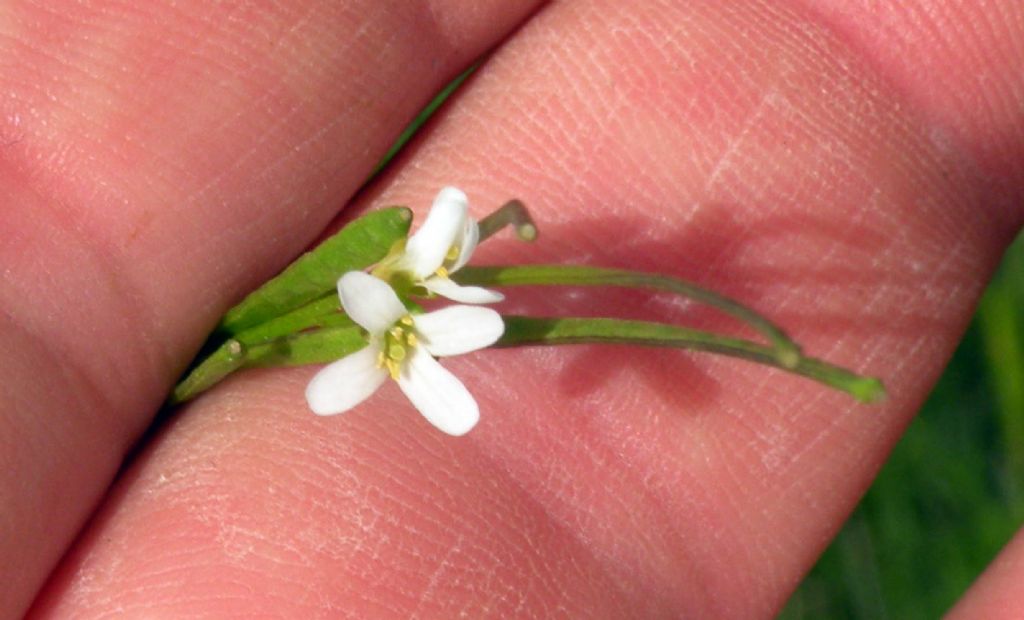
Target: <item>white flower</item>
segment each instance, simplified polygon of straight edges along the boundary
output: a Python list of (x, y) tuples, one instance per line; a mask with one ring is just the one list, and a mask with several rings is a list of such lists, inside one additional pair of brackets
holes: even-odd
[(470, 352), (493, 344), (505, 330), (500, 314), (488, 308), (459, 305), (420, 315), (411, 315), (388, 284), (375, 276), (355, 271), (344, 274), (337, 284), (344, 312), (368, 332), (370, 345), (327, 366), (314, 376), (306, 390), (307, 401), (314, 412), (320, 415), (332, 415), (347, 411), (367, 398), (390, 376), (427, 420), (443, 432), (456, 436), (467, 433), (479, 420), (478, 405), (463, 384), (434, 358)]
[(453, 187), (445, 187), (438, 194), (424, 223), (417, 232), (408, 239), (402, 254), (385, 260), (375, 273), (403, 272), (409, 275), (414, 285), (423, 287), (431, 293), (464, 303), (492, 303), (504, 299), (500, 293), (476, 286), (461, 286), (448, 277), (467, 263), (476, 247), (479, 239), (478, 223), (468, 215), (468, 199), (462, 191)]

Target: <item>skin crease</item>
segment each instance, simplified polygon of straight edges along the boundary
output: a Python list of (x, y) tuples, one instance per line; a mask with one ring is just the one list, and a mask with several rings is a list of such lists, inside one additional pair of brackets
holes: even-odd
[[(401, 202), (422, 211), (443, 183), (466, 189), (478, 216), (513, 195), (526, 201), (542, 226), (535, 248), (497, 239), (480, 248), (480, 262), (583, 262), (674, 273), (740, 298), (784, 325), (811, 353), (885, 378), (892, 398), (869, 408), (811, 383), (737, 361), (669, 352), (605, 348), (487, 351), (446, 362), (481, 402), (482, 422), (466, 438), (448, 438), (430, 428), (392, 386), (341, 418), (312, 417), (300, 396), (315, 368), (246, 372), (191, 404), (151, 435), (37, 598), (31, 617), (98, 617), (117, 612), (146, 617), (452, 617), (768, 617), (778, 609), (848, 514), (942, 369), (995, 262), (1020, 225), (1024, 16), (1018, 3), (901, 3), (904, 16), (863, 3), (654, 2), (638, 7), (600, 0), (548, 5), (510, 38), (395, 166), (345, 211)], [(88, 6), (65, 18), (28, 4), (5, 8), (0, 22), (7, 87), (0, 172), (16, 206), (0, 211), (2, 273), (3, 483), (2, 557), (11, 558), (1, 601), (10, 616), (18, 614), (92, 506), (175, 376), (224, 307), (295, 254), (349, 196), (404, 120), (442, 82), (526, 15), (529, 6), (460, 13), (455, 3), (435, 3), (435, 30), (407, 48), (371, 35), (420, 27), (391, 6), (365, 22), (350, 15), (267, 15), (239, 4), (236, 21)], [(653, 295), (511, 291), (503, 312), (638, 315), (733, 331), (735, 324)], [(1024, 551), (1014, 545), (956, 611), (964, 616), (1009, 617)], [(370, 30), (364, 43), (326, 54), (362, 28)], [(210, 47), (196, 47), (196, 25), (214, 29)], [(410, 90), (367, 98), (371, 86)], [(157, 42), (141, 35), (158, 27), (172, 34)], [(176, 50), (197, 50), (194, 59), (172, 63)]]
[(456, 0), (422, 3), (411, 13), (403, 1), (290, 2), (260, 7), (248, 2), (169, 4), (95, 1), (55, 10), (46, 2), (5, 2), (0, 9), (0, 181), (9, 200), (0, 212), (2, 283), (0, 290), (0, 396), (6, 405), (0, 417), (0, 504), (0, 556), (8, 568), (0, 586), (0, 610), (25, 609), (111, 482), (126, 451), (151, 421), (158, 406), (219, 315), (242, 294), (276, 272), (313, 239), (357, 189), (411, 116), (472, 60), (503, 37), (536, 6), (534, 2), (475, 2), (472, 13)]

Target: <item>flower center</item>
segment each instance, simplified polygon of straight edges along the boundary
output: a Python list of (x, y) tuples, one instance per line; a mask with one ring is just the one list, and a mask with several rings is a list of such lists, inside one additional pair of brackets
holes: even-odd
[(413, 329), (414, 322), (411, 315), (405, 315), (385, 332), (381, 350), (378, 355), (377, 364), (378, 368), (386, 368), (392, 379), (398, 380), (402, 362), (408, 357), (408, 349), (417, 346), (418, 339)]

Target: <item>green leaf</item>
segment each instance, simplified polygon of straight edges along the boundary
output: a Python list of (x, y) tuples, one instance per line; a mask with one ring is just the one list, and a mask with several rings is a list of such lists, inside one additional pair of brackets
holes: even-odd
[(786, 367), (792, 367), (801, 357), (800, 347), (788, 337), (783, 330), (758, 313), (727, 297), (679, 279), (655, 274), (584, 266), (560, 265), (522, 265), (524, 266), (465, 267), (451, 276), (461, 284), (491, 287), (531, 285), (610, 286), (647, 289), (668, 292), (712, 306), (747, 323), (764, 335), (773, 345), (772, 353), (778, 363)]
[(863, 376), (820, 360), (801, 356), (795, 365), (782, 365), (773, 348), (741, 339), (721, 336), (708, 332), (658, 323), (604, 318), (544, 318), (517, 316), (503, 316), (506, 327), (504, 334), (495, 346), (556, 345), (579, 344), (620, 344), (677, 348), (704, 351), (745, 359), (801, 375), (847, 393), (862, 402), (876, 402), (885, 396), (884, 387), (878, 379)]
[(228, 340), (196, 366), (174, 389), (168, 401), (171, 406), (189, 401), (238, 370), (244, 368), (303, 365), (329, 363), (367, 346), (367, 340), (364, 332), (344, 315), (336, 314), (338, 326), (330, 326), (261, 342), (253, 346), (247, 346), (234, 339)]
[(367, 337), (360, 327), (354, 326), (328, 327), (279, 339), (248, 349), (244, 366), (249, 367), (291, 366), (330, 363), (367, 346)]
[(311, 251), (302, 255), (282, 272), (245, 298), (242, 302), (228, 311), (216, 330), (223, 336), (231, 336), (285, 314), (320, 298), (334, 290), (338, 278), (347, 271), (364, 269), (382, 259), (395, 243), (407, 235), (412, 218), (411, 211), (404, 207), (392, 207), (373, 211), (355, 220)]
[(322, 297), (294, 310), (253, 327), (242, 331), (235, 335), (235, 339), (248, 347), (254, 346), (299, 333), (313, 328), (322, 327), (350, 326), (354, 324), (348, 316), (340, 312), (340, 300), (336, 291), (333, 290)]
[(237, 340), (229, 339), (208, 356), (188, 373), (184, 379), (177, 384), (168, 400), (168, 404), (173, 405), (182, 403), (190, 400), (219, 382), (238, 369), (242, 367), (245, 361), (245, 347)]

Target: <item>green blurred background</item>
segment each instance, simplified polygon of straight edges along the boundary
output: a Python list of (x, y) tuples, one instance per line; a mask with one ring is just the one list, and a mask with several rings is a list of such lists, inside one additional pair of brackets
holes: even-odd
[(875, 482), (842, 531), (794, 595), (780, 617), (785, 620), (810, 619), (896, 619), (937, 618), (950, 608), (1024, 521), (1024, 321), (1024, 235), (1010, 247), (950, 365)]

